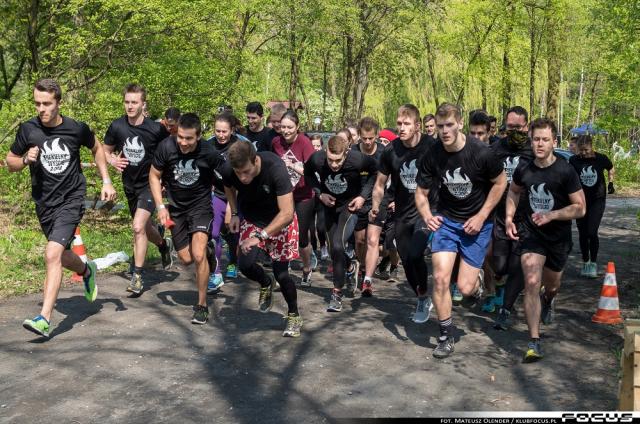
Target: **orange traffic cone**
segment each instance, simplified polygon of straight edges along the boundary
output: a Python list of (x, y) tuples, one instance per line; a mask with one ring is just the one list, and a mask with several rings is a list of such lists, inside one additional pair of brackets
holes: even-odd
[(616, 280), (615, 271), (615, 266), (613, 262), (609, 262), (607, 266), (607, 271), (602, 289), (597, 312), (592, 317), (593, 322), (605, 324), (617, 324), (623, 321), (620, 313)]
[[(81, 237), (79, 227), (76, 227), (74, 241), (73, 240), (72, 250), (75, 254), (79, 256), (82, 261), (86, 263), (87, 259), (86, 250)], [(82, 282), (82, 277), (80, 274), (74, 273), (71, 279), (76, 282)]]

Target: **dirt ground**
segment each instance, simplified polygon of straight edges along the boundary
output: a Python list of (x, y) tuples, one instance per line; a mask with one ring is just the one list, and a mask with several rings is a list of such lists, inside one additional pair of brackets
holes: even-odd
[[(300, 309), (305, 321), (302, 338), (282, 338), (284, 301), (277, 292), (273, 311), (265, 315), (257, 312), (257, 285), (241, 278), (225, 285), (221, 293), (211, 298), (212, 320), (205, 326), (190, 325), (191, 306), (196, 301), (191, 269), (153, 270), (147, 273), (149, 288), (140, 298), (130, 298), (125, 291), (127, 282), (121, 275), (100, 274), (98, 300), (93, 304), (85, 303), (80, 285), (68, 286), (61, 291), (54, 315), (52, 339), (43, 343), (21, 327), (22, 320), (39, 312), (40, 294), (0, 300), (0, 422), (221, 422), (326, 422), (339, 417), (423, 417), (444, 411), (567, 410), (616, 409), (622, 326), (593, 325), (590, 318), (596, 310), (603, 277), (590, 281), (579, 278), (579, 252), (576, 243), (558, 300), (556, 323), (542, 329), (546, 358), (535, 365), (520, 363), (528, 339), (520, 301), (515, 326), (507, 333), (492, 329), (493, 315), (478, 313), (478, 308), (456, 307), (453, 317), (458, 329), (455, 355), (441, 362), (430, 357), (439, 330), (434, 316), (427, 324), (414, 324), (409, 318), (415, 306), (411, 290), (405, 282), (375, 282), (375, 298), (347, 300), (341, 314), (325, 313), (330, 283), (321, 273), (314, 273), (314, 287), (298, 290)], [(615, 261), (621, 303), (624, 317), (638, 317), (639, 235), (637, 220), (638, 200), (610, 199), (601, 232), (601, 272), (607, 260)]]

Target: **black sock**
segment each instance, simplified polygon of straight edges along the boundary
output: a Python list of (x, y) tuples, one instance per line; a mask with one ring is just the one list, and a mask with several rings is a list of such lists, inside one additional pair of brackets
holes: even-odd
[(139, 275), (143, 275), (142, 274), (144, 270), (143, 267), (134, 266), (134, 273)]
[(450, 317), (444, 320), (439, 320), (440, 336), (441, 339), (445, 339), (452, 336), (453, 329), (452, 318)]
[(398, 265), (391, 265), (390, 270), (391, 274), (392, 273), (398, 268)]
[(167, 247), (168, 247), (165, 239), (162, 239), (162, 242), (158, 245), (157, 245), (159, 250), (162, 252), (166, 251)]
[(383, 257), (378, 266), (378, 269), (381, 271), (385, 271), (387, 267), (389, 264), (390, 260), (388, 256), (384, 257)]
[(531, 342), (535, 343), (539, 343), (540, 342), (540, 338), (533, 338), (532, 336), (531, 341)]
[(82, 273), (83, 276), (88, 276), (87, 271), (88, 273), (89, 269), (87, 263), (84, 263), (85, 268), (84, 269)]

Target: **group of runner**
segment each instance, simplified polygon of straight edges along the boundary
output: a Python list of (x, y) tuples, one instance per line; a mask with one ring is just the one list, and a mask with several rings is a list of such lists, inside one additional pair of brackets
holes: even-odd
[[(11, 172), (30, 167), (36, 212), (48, 242), (45, 249), (46, 276), (41, 314), (24, 321), (24, 328), (48, 338), (51, 316), (61, 283), (63, 267), (83, 275), (85, 296), (90, 303), (97, 298), (96, 269), (94, 262), (83, 263), (69, 248), (84, 211), (85, 180), (80, 167), (80, 146), (92, 150), (102, 182), (101, 199), (112, 200), (117, 196), (109, 177), (108, 164), (120, 173), (132, 220), (134, 254), (128, 291), (137, 297), (144, 292), (144, 264), (149, 241), (158, 247), (163, 267), (171, 266), (173, 249), (183, 264), (194, 264), (198, 295), (191, 323), (204, 324), (209, 320), (208, 295), (217, 293), (226, 279), (237, 277), (237, 270), (260, 285), (257, 308), (264, 313), (272, 308), (274, 288), (278, 286), (288, 306), (284, 336), (299, 337), (304, 323), (298, 309), (296, 283), (290, 272), (290, 262), (300, 257), (302, 264), (301, 287), (310, 286), (320, 258), (330, 262), (333, 286), (326, 311), (341, 312), (344, 297), (374, 295), (374, 279), (388, 277), (387, 266), (402, 263), (406, 278), (417, 299), (413, 322), (426, 323), (434, 306), (441, 332), (432, 356), (443, 359), (453, 353), (456, 341), (451, 306), (465, 298), (484, 299), (483, 310), (498, 310), (495, 329), (507, 330), (516, 297), (524, 290), (524, 309), (531, 339), (523, 356), (526, 363), (542, 358), (539, 324), (553, 321), (554, 303), (571, 247), (571, 220), (577, 219), (584, 264), (581, 274), (594, 277), (597, 269), (598, 227), (604, 210), (605, 174), (608, 170), (608, 193), (613, 193), (614, 168), (606, 156), (594, 152), (590, 136), (576, 139), (578, 153), (568, 162), (554, 153), (558, 133), (553, 121), (541, 117), (529, 122), (527, 111), (518, 105), (508, 110), (504, 118), (504, 137), (495, 136), (496, 120), (480, 109), (470, 113), (468, 134), (464, 134), (461, 108), (447, 102), (422, 119), (419, 110), (409, 103), (398, 108), (395, 134), (368, 116), (330, 137), (324, 147), (322, 137), (308, 137), (300, 129), (298, 115), (280, 104), (272, 107), (265, 126), (263, 106), (255, 101), (246, 106), (247, 127), (243, 127), (231, 111), (222, 111), (214, 118), (214, 136), (204, 140), (200, 117), (170, 108), (159, 123), (145, 116), (146, 90), (138, 84), (129, 84), (123, 92), (124, 115), (111, 123), (101, 144), (87, 125), (60, 114), (61, 89), (53, 79), (38, 80), (33, 91), (38, 116), (20, 125), (6, 160)], [(428, 294), (428, 253), (431, 257), (432, 293)], [(227, 246), (227, 269), (222, 273), (223, 245)], [(153, 223), (152, 213), (157, 212), (158, 227)], [(171, 230), (171, 237), (163, 237), (164, 228)]]

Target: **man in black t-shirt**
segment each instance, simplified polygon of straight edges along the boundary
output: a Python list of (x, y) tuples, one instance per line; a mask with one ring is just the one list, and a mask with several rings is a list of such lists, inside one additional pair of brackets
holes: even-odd
[[(229, 148), (227, 161), (221, 171), (227, 199), (231, 212), (230, 232), (240, 234), (238, 264), (240, 271), (248, 278), (259, 283), (261, 287), (259, 297), (259, 310), (263, 313), (269, 312), (273, 304), (272, 293), (277, 280), (288, 307), (287, 321), (283, 337), (299, 337), (303, 322), (298, 310), (296, 286), (288, 270), (290, 261), (298, 257), (299, 246), (298, 223), (295, 213), (293, 198), (293, 188), (285, 163), (273, 152), (256, 152), (249, 143), (236, 143)], [(267, 274), (257, 260), (261, 250), (267, 252), (271, 257), (274, 276)]]
[(252, 143), (258, 152), (267, 151), (272, 151), (271, 146), (273, 138), (277, 136), (278, 134), (275, 130), (264, 126), (263, 117), (263, 106), (258, 102), (249, 102), (246, 107), (246, 116), (248, 124), (246, 127), (246, 136)]
[(305, 178), (313, 188), (320, 202), (324, 205), (325, 219), (325, 224), (330, 242), (333, 267), (333, 289), (327, 312), (340, 312), (342, 308), (343, 289), (345, 282), (345, 276), (348, 280), (347, 291), (347, 296), (352, 296), (356, 285), (355, 278), (357, 274), (358, 264), (356, 260), (347, 271), (348, 258), (345, 252), (345, 246), (356, 227), (358, 219), (358, 213), (365, 205), (366, 199), (370, 197), (374, 182), (377, 169), (375, 160), (371, 157), (349, 148), (346, 140), (340, 136), (332, 136), (328, 142), (326, 151), (315, 152), (305, 164), (304, 169)]
[[(211, 192), (216, 170), (223, 164), (224, 160), (211, 144), (201, 140), (201, 123), (199, 117), (192, 113), (186, 113), (179, 118), (177, 135), (168, 137), (159, 144), (154, 155), (149, 175), (149, 183), (160, 223), (166, 227), (171, 228), (173, 244), (182, 263), (188, 265), (195, 262), (196, 283), (198, 292), (198, 299), (192, 319), (192, 324), (205, 324), (209, 317), (207, 302), (207, 284), (210, 268), (216, 268), (215, 254), (208, 243), (213, 215), (211, 207)], [(162, 197), (162, 185), (166, 186), (166, 194), (169, 202), (168, 208), (164, 205)]]
[(143, 115), (143, 107), (146, 102), (146, 90), (138, 84), (130, 84), (125, 87), (123, 98), (125, 115), (112, 122), (107, 131), (104, 139), (105, 149), (109, 163), (122, 174), (123, 186), (132, 219), (134, 267), (130, 283), (126, 290), (136, 295), (140, 295), (144, 289), (143, 270), (149, 240), (155, 244), (160, 251), (163, 269), (171, 266), (170, 247), (160, 234), (150, 218), (155, 210), (155, 204), (149, 188), (149, 170), (157, 145), (170, 135), (164, 126)]
[[(520, 163), (514, 172), (507, 199), (505, 223), (507, 235), (514, 240), (520, 240), (521, 262), (525, 280), (525, 293), (524, 304), (527, 323), (531, 339), (524, 357), (524, 362), (531, 362), (541, 359), (543, 355), (540, 344), (539, 325), (541, 319), (546, 326), (553, 321), (554, 307), (554, 300), (560, 285), (563, 270), (572, 247), (571, 234), (571, 220), (585, 216), (585, 203), (584, 194), (577, 174), (571, 165), (554, 154), (557, 132), (554, 122), (545, 118), (538, 118), (531, 124), (532, 146), (535, 157), (533, 161)], [(514, 222), (514, 216), (521, 199), (524, 204), (522, 229), (518, 229)], [(540, 294), (541, 282), (544, 282), (544, 291)]]
[(375, 222), (379, 214), (387, 183), (391, 177), (391, 184), (388, 189), (393, 193), (395, 230), (395, 239), (407, 280), (417, 297), (416, 311), (413, 315), (413, 321), (419, 323), (427, 322), (433, 305), (427, 294), (427, 286), (428, 270), (424, 255), (428, 242), (429, 234), (425, 223), (419, 216), (416, 206), (415, 199), (417, 168), (418, 161), (429, 154), (430, 149), (438, 143), (429, 136), (420, 134), (420, 111), (413, 105), (407, 104), (400, 107), (397, 114), (397, 128), (399, 137), (389, 144), (385, 149), (380, 160), (379, 172), (374, 186), (370, 222)]
[(101, 144), (97, 142), (93, 132), (86, 124), (61, 115), (59, 110), (62, 92), (57, 82), (51, 79), (41, 79), (35, 83), (33, 94), (38, 116), (19, 125), (15, 141), (11, 146), (6, 158), (7, 166), (11, 172), (19, 172), (28, 166), (31, 174), (32, 196), (36, 206), (36, 214), (47, 241), (44, 257), (46, 272), (44, 287), (44, 298), (40, 314), (23, 322), (24, 328), (44, 337), (49, 337), (51, 315), (57, 299), (62, 277), (63, 267), (83, 276), (85, 298), (91, 303), (96, 299), (98, 290), (95, 281), (97, 266), (92, 262), (85, 263), (70, 249), (76, 229), (83, 217), (86, 188), (86, 182), (80, 166), (80, 149), (84, 146), (91, 150), (102, 180), (101, 199), (106, 202), (115, 199), (116, 194), (108, 174), (105, 155)]
[[(458, 106), (446, 103), (439, 106), (435, 116), (440, 140), (419, 163), (417, 180), (418, 186), (415, 197), (416, 207), (430, 230), (434, 232), (431, 246), (434, 282), (433, 297), (440, 326), (440, 335), (432, 356), (445, 359), (454, 349), (450, 281), (457, 254), (461, 258), (458, 270), (457, 285), (463, 295), (481, 297), (483, 290), (482, 284), (478, 279), (491, 237), (492, 224), (492, 212), (506, 188), (506, 177), (501, 163), (497, 161), (487, 145), (462, 133), (462, 116)], [(439, 181), (437, 214), (431, 211), (429, 193)]]
[[(598, 231), (605, 208), (606, 194), (613, 194), (615, 190), (613, 183), (615, 172), (613, 165), (609, 158), (605, 155), (594, 151), (592, 139), (589, 135), (578, 136), (576, 141), (577, 155), (572, 156), (569, 161), (578, 174), (585, 194), (586, 212), (584, 217), (576, 220), (579, 236), (579, 240), (583, 263), (581, 275), (593, 278), (597, 278), (597, 256), (599, 248), (599, 242)], [(605, 170), (608, 175), (608, 191), (605, 187)]]

